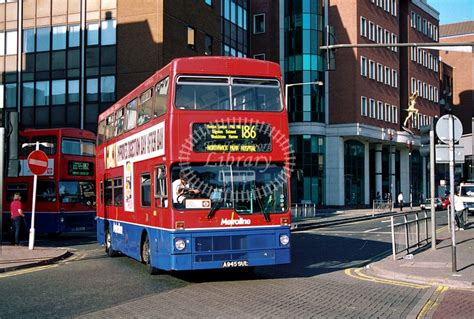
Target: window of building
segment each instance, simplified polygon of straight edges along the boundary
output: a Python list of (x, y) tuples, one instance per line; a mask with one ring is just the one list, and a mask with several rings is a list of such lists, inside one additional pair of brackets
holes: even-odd
[(390, 122), (391, 120), (391, 105), (387, 103), (385, 105), (385, 120), (386, 122)]
[(361, 71), (361, 75), (365, 77), (367, 76), (367, 61), (366, 57), (361, 56), (361, 65), (360, 63)]
[(17, 84), (15, 83), (7, 83), (9, 84), (5, 84), (5, 107), (8, 108), (16, 108), (17, 106)]
[(398, 107), (394, 105), (392, 105), (392, 122), (395, 124), (399, 123), (398, 122)]
[(421, 18), (419, 15), (416, 15), (416, 29), (421, 32), (422, 31), (422, 27)]
[(66, 30), (67, 30), (66, 26), (53, 26), (52, 31), (52, 49), (55, 50), (62, 50), (66, 48)]
[(155, 89), (155, 107), (154, 116), (156, 117), (161, 116), (161, 115), (166, 113), (167, 108), (168, 90), (169, 82), (169, 78), (167, 77), (159, 82), (156, 86)]
[(98, 101), (98, 79), (96, 78), (90, 78), (86, 80), (86, 100), (89, 102)]
[(150, 173), (146, 173), (142, 174), (140, 179), (141, 191), (141, 206), (144, 207), (150, 207), (151, 205), (151, 178)]
[(435, 87), (434, 90), (434, 102), (438, 103), (439, 101), (439, 95), (438, 88)]
[(422, 87), (422, 83), (419, 79), (417, 82), (417, 89), (419, 96), (421, 96), (422, 98), (423, 92)]
[(206, 34), (205, 37), (205, 55), (212, 55), (213, 53), (213, 38), (211, 36)]
[(66, 102), (66, 80), (54, 80), (51, 82), (52, 90), (52, 94), (51, 98), (53, 106), (54, 105), (65, 104)]
[(413, 11), (411, 11), (411, 17), (410, 21), (411, 23), (411, 27), (416, 28), (416, 13)]
[(384, 0), (384, 9), (386, 12), (390, 12), (390, 1), (392, 0)]
[(189, 48), (195, 49), (195, 29), (191, 27), (188, 26), (187, 29), (187, 44)]
[(392, 70), (392, 84), (391, 82), (392, 87), (397, 88), (398, 86), (398, 75), (397, 70), (393, 69)]
[(6, 55), (13, 55), (17, 54), (17, 31), (7, 31), (6, 34)]
[(382, 120), (384, 119), (384, 115), (383, 111), (384, 113), (383, 106), (384, 108), (384, 103), (380, 101), (378, 101), (377, 104), (377, 118), (378, 120)]
[(376, 0), (377, 4), (377, 7), (378, 5), (381, 9), (383, 6), (383, 0)]
[(433, 101), (433, 86), (431, 85), (429, 85), (429, 97), (428, 97), (430, 101)]
[(256, 54), (252, 57), (255, 59), (261, 60), (265, 60), (266, 57), (264, 53), (262, 54)]
[(98, 45), (99, 43), (99, 24), (97, 23), (89, 23), (87, 26), (87, 45)]
[(69, 47), (78, 47), (80, 44), (80, 25), (70, 25), (69, 28)]
[(50, 49), (50, 27), (45, 27), (41, 28), (37, 28), (36, 31), (36, 51), (39, 52), (49, 51)]
[(0, 56), (4, 56), (5, 54), (5, 32), (0, 32)]
[[(390, 43), (391, 39), (390, 34), (391, 33), (387, 30), (384, 31), (385, 39), (385, 43)], [(389, 48), (388, 46), (387, 48)]]
[(254, 34), (265, 33), (265, 14), (255, 14), (254, 17)]
[(361, 115), (363, 116), (367, 116), (367, 98), (365, 96), (361, 96)]
[(375, 26), (373, 22), (369, 21), (369, 40), (374, 41), (375, 41)]
[(70, 103), (74, 103), (79, 102), (79, 80), (69, 80), (68, 83), (68, 102)]
[(36, 104), (37, 106), (48, 105), (49, 105), (50, 95), (50, 82), (48, 81), (39, 81), (37, 82), (36, 83), (36, 94), (35, 98)]
[[(396, 44), (398, 43), (398, 39), (397, 35), (396, 35), (392, 33), (392, 43)], [(397, 52), (398, 50), (399, 49), (395, 46), (391, 48), (393, 50), (391, 51)]]
[(385, 71), (384, 76), (384, 83), (387, 85), (391, 85), (391, 69), (389, 67), (385, 66), (384, 71)]
[(30, 107), (34, 105), (34, 99), (35, 93), (34, 82), (23, 82), (22, 87), (22, 105), (25, 107)]
[(427, 98), (427, 85), (424, 81), (423, 83), (423, 89), (421, 93), (421, 94), (423, 98)]
[(423, 28), (422, 30), (423, 34), (427, 35), (427, 20), (425, 19), (423, 19)]
[(383, 30), (381, 26), (377, 26), (377, 43), (383, 43)]
[(205, 0), (205, 2), (204, 0), (205, 4), (209, 5), (207, 6), (212, 6), (212, 0)]
[(371, 60), (369, 60), (369, 78), (371, 79), (375, 79), (375, 62)]
[(378, 63), (377, 64), (377, 81), (379, 82), (383, 82), (384, 77), (383, 76), (383, 68), (382, 64)]
[(417, 62), (417, 48), (415, 47), (411, 47), (411, 60), (415, 62)]
[(397, 2), (396, 0), (392, 0), (391, 12), (393, 16), (397, 16)]
[(23, 32), (23, 52), (26, 53), (30, 53), (35, 51), (35, 29), (24, 29)]
[(159, 166), (154, 168), (155, 185), (154, 186), (154, 197), (156, 201), (156, 206), (159, 207), (167, 207), (167, 198), (166, 175), (166, 167), (164, 166)]
[(137, 112), (138, 100), (136, 97), (135, 99), (128, 103), (126, 109), (126, 123), (127, 121), (126, 127), (126, 131), (128, 131), (136, 127), (137, 121)]
[(370, 103), (369, 108), (370, 106), (369, 111), (369, 117), (371, 118), (375, 118), (375, 101), (374, 99), (370, 99), (369, 102)]
[(115, 76), (102, 76), (101, 79), (100, 87), (101, 93), (101, 101), (104, 102), (111, 102), (115, 101)]
[(367, 22), (366, 18), (361, 16), (360, 19), (360, 35), (364, 37), (367, 37)]
[(106, 20), (101, 22), (101, 45), (112, 45), (116, 44), (116, 20)]

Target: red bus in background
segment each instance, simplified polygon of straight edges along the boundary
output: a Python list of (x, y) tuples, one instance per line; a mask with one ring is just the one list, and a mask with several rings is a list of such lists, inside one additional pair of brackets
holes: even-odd
[[(18, 191), (21, 195), (27, 230), (30, 228), (33, 187), (33, 176), (27, 165), (27, 157), (37, 147), (32, 144), (38, 141), (51, 143), (52, 147), (45, 147), (40, 144), (40, 149), (48, 155), (48, 167), (45, 174), (38, 176), (36, 203), (35, 232), (39, 233), (58, 234), (64, 232), (69, 232), (89, 230), (95, 230), (95, 176), (94, 169), (96, 137), (94, 133), (74, 128), (54, 128), (50, 129), (27, 129), (19, 132), (18, 139), (18, 177), (4, 177), (4, 221), (9, 220), (9, 209), (13, 196)], [(23, 145), (30, 142), (29, 146)]]
[(97, 188), (101, 190), (97, 200), (97, 238), (110, 256), (120, 252), (146, 264), (149, 272), (153, 273), (157, 268), (165, 270), (185, 270), (272, 265), (290, 263), (289, 151), (287, 114), (283, 101), (280, 67), (274, 63), (251, 59), (224, 57), (194, 57), (175, 59), (99, 116), (98, 141), (96, 162)]

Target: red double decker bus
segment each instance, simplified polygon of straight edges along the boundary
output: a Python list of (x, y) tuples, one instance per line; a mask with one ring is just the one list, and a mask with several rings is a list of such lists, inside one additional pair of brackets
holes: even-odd
[(97, 202), (97, 238), (110, 256), (120, 252), (146, 264), (152, 274), (156, 269), (171, 270), (183, 270), (258, 266), (290, 263), (290, 220), (289, 185), (290, 159), (287, 114), (282, 98), (282, 88), (280, 68), (277, 64), (258, 60), (224, 57), (194, 57), (175, 59), (99, 116), (98, 139), (96, 167), (97, 187), (100, 191)]
[(33, 186), (33, 175), (28, 168), (27, 157), (35, 148), (34, 142), (49, 143), (48, 147), (40, 144), (40, 148), (48, 155), (48, 169), (43, 175), (38, 176), (36, 202), (35, 232), (39, 233), (60, 234), (58, 233), (90, 230), (95, 230), (95, 174), (94, 170), (95, 154), (95, 145), (96, 135), (91, 132), (73, 128), (53, 128), (51, 129), (27, 129), (19, 132), (18, 139), (18, 171), (15, 177), (4, 177), (4, 221), (9, 220), (9, 208), (14, 194), (17, 192), (21, 193), (27, 228), (30, 228)]

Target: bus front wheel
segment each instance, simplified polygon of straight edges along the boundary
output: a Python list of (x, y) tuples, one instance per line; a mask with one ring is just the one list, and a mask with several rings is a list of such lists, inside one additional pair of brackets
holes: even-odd
[(152, 266), (151, 263), (151, 252), (150, 243), (148, 237), (149, 236), (146, 236), (142, 243), (142, 261), (145, 265), (146, 263), (147, 270), (150, 275), (154, 275), (158, 273), (158, 269)]
[(113, 257), (117, 255), (117, 253), (112, 247), (112, 240), (110, 231), (107, 228), (106, 232), (105, 241), (105, 251), (106, 253), (109, 257)]

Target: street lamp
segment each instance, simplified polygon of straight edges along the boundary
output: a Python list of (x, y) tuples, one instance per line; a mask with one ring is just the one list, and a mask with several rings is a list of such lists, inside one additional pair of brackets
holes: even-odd
[(312, 81), (310, 82), (290, 83), (285, 85), (285, 100), (287, 108), (288, 108), (288, 101), (289, 103), (288, 94), (288, 88), (294, 86), (298, 86), (314, 84), (315, 85), (322, 86), (324, 85), (322, 81)]
[(394, 197), (393, 190), (393, 180), (394, 170), (392, 170), (392, 157), (393, 139), (395, 134), (395, 130), (388, 128), (387, 131), (388, 138), (390, 142), (389, 149), (389, 170), (388, 168), (389, 174), (389, 198), (391, 202)]
[[(35, 234), (35, 214), (36, 202), (37, 180), (37, 175), (33, 173), (34, 177), (33, 186), (32, 204), (31, 221), (29, 237), (29, 250), (33, 250), (34, 246)], [(35, 146), (35, 150), (38, 151), (40, 145), (44, 147), (50, 148), (54, 148), (54, 144), (46, 142), (41, 142), (37, 141), (34, 143), (24, 143), (22, 144), (22, 148), (28, 147)]]
[(412, 209), (413, 208), (412, 203), (412, 179), (411, 168), (412, 170), (411, 163), (411, 153), (413, 145), (413, 141), (409, 139), (406, 142), (408, 150), (409, 150), (409, 157), (408, 166), (409, 164), (408, 170), (409, 188), (410, 205), (410, 209)]

